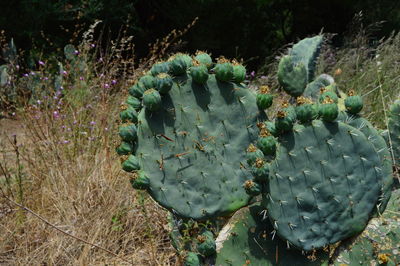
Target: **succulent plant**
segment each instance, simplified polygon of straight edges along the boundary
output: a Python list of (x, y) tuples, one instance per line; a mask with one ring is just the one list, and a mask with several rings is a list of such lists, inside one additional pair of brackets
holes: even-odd
[[(168, 59), (172, 85), (170, 90), (161, 91), (162, 86), (156, 86), (169, 74), (161, 73), (156, 76), (144, 75), (129, 91), (131, 95), (127, 101), (135, 106), (126, 108), (120, 114), (122, 122), (132, 122), (136, 124), (121, 126), (119, 133), (123, 141), (137, 147), (133, 154), (123, 163), (123, 169), (129, 172), (141, 170), (146, 173), (149, 181), (148, 193), (159, 203), (179, 216), (199, 220), (231, 213), (247, 204), (250, 197), (245, 192), (241, 185), (251, 173), (241, 166), (246, 163), (246, 155), (243, 151), (257, 136), (257, 122), (265, 119), (265, 114), (257, 108), (255, 94), (242, 85), (231, 81), (233, 77), (233, 64), (225, 59), (216, 64), (215, 74), (209, 74), (207, 66), (197, 60), (189, 61), (189, 55), (179, 54)], [(142, 99), (141, 110), (138, 103)]]
[[(264, 111), (272, 106), (273, 98), (268, 87), (260, 87), (256, 94), (241, 83), (245, 76), (245, 68), (237, 62), (220, 57), (215, 65), (207, 53), (199, 52), (194, 57), (184, 54), (173, 55), (168, 61), (157, 63), (128, 90), (130, 94), (120, 114), (121, 125), (119, 132), (122, 141), (115, 151), (122, 156), (122, 168), (129, 173), (132, 186), (137, 189), (146, 190), (154, 200), (173, 213), (171, 238), (174, 246), (182, 256), (186, 265), (326, 265), (340, 261), (356, 261), (362, 253), (382, 263), (398, 262), (397, 256), (386, 249), (373, 249), (363, 237), (383, 214), (393, 234), (384, 232), (385, 223), (379, 223), (379, 234), (394, 247), (398, 248), (398, 221), (386, 217), (393, 205), (390, 201), (393, 183), (392, 162), (388, 147), (381, 135), (360, 113), (363, 106), (362, 98), (351, 91), (345, 98), (330, 76), (323, 74), (314, 79), (315, 66), (322, 40), (321, 35), (298, 42), (281, 61), (278, 70), (278, 78), (282, 87), (292, 98), (288, 101), (283, 101), (273, 120), (268, 120)], [(353, 248), (344, 246), (352, 236), (357, 239)], [(392, 114), (392, 125), (396, 125)]]

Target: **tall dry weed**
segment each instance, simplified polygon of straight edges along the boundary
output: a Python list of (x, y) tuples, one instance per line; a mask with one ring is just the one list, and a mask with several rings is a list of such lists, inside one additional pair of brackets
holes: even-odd
[[(178, 260), (168, 238), (167, 213), (145, 194), (135, 191), (130, 187), (128, 174), (122, 171), (114, 150), (116, 146), (119, 107), (126, 94), (126, 88), (154, 62), (166, 56), (172, 43), (177, 41), (190, 27), (182, 31), (175, 31), (153, 46), (147, 59), (137, 63), (134, 57), (134, 37), (124, 35), (123, 29), (119, 38), (103, 48), (94, 38), (95, 27), (101, 22), (97, 22), (84, 33), (82, 42), (77, 46), (76, 55), (84, 67), (78, 71), (67, 61), (63, 62), (62, 86), (55, 89), (49, 79), (45, 61), (41, 61), (39, 70), (27, 74), (41, 77), (38, 97), (18, 112), (16, 121), (8, 121), (16, 127), (9, 127), (4, 121), (0, 124), (2, 133), (0, 143), (0, 265), (122, 265), (126, 264), (141, 265), (179, 265)], [(28, 213), (15, 204), (20, 204), (29, 208)]]

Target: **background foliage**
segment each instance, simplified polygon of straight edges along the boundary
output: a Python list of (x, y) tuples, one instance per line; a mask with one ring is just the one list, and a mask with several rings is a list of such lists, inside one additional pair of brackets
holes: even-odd
[(339, 33), (338, 37), (334, 40), (337, 44), (341, 44), (341, 36), (354, 15), (363, 10), (366, 24), (383, 20), (387, 21), (379, 31), (375, 33), (377, 38), (387, 34), (392, 30), (400, 26), (400, 2), (394, 1), (350, 0), (346, 1), (334, 0), (328, 1), (306, 0), (194, 0), (189, 2), (182, 0), (116, 0), (112, 1), (104, 0), (19, 0), (15, 1), (1, 1), (0, 29), (4, 30), (7, 37), (14, 37), (17, 46), (26, 52), (27, 57), (43, 53), (48, 54), (58, 51), (67, 43), (76, 42), (79, 32), (98, 19), (102, 20), (105, 31), (103, 41), (114, 39), (120, 32), (122, 25), (126, 26), (127, 34), (134, 36), (137, 56), (144, 57), (149, 51), (148, 43), (152, 43), (174, 29), (182, 29), (197, 17), (200, 18), (195, 26), (184, 38), (184, 42), (174, 49), (193, 52), (197, 49), (207, 50), (216, 56), (223, 54), (229, 57), (239, 56), (248, 60), (247, 64), (254, 68), (260, 65), (271, 52), (284, 44), (320, 31)]

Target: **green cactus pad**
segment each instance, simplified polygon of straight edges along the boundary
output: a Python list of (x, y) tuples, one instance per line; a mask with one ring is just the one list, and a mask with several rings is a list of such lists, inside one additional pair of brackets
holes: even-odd
[(310, 250), (323, 247), (359, 233), (364, 229), (381, 193), (383, 179), (382, 172), (382, 163), (374, 147), (361, 131), (341, 122), (323, 122), (315, 119), (310, 125), (296, 125), (292, 131), (280, 136), (279, 140), (280, 144), (276, 153), (276, 159), (271, 162), (268, 186), (268, 192), (264, 196), (264, 202), (268, 210), (271, 222), (279, 235), (298, 248), (305, 250)]
[[(307, 84), (311, 82), (314, 78), (314, 75), (317, 57), (318, 57), (323, 39), (321, 35), (304, 39), (294, 45), (290, 51), (288, 56), (283, 57), (280, 61), (278, 68), (278, 79), (284, 90), (291, 96), (296, 97), (302, 95), (306, 88)], [(310, 97), (310, 94), (305, 96)], [(316, 83), (311, 86), (317, 85)]]
[(303, 94), (307, 84), (307, 70), (303, 63), (294, 63), (292, 56), (286, 56), (281, 59), (278, 68), (278, 78), (279, 82), (282, 86), (286, 93), (294, 97), (297, 97)]
[(145, 91), (143, 95), (143, 105), (150, 111), (156, 111), (161, 108), (161, 96), (159, 92), (157, 90), (153, 89), (148, 89), (150, 90)]
[(389, 134), (388, 139), (388, 143), (391, 148), (393, 152), (395, 165), (398, 167), (400, 166), (400, 100), (396, 100), (390, 108), (388, 123), (388, 128)]
[(318, 35), (310, 38), (306, 38), (295, 44), (289, 54), (292, 56), (294, 63), (302, 63), (306, 67), (307, 73), (308, 79), (307, 77), (308, 82), (314, 79), (314, 74), (316, 66), (316, 62), (319, 55), (321, 46), (323, 41), (323, 35)]
[(336, 251), (337, 255), (334, 259), (333, 265), (337, 266), (346, 265), (392, 265), (390, 266), (400, 265), (400, 195), (399, 190), (393, 192), (393, 194), (388, 205), (388, 209), (382, 217), (372, 218), (363, 233), (356, 238), (346, 242)]
[(149, 193), (159, 203), (179, 216), (199, 220), (230, 213), (247, 204), (250, 197), (244, 191), (242, 184), (252, 174), (242, 166), (246, 164), (246, 148), (257, 139), (258, 130), (256, 126), (257, 122), (265, 120), (265, 114), (258, 110), (254, 93), (241, 85), (217, 81), (215, 75), (211, 74), (205, 86), (192, 82), (191, 76), (183, 76), (174, 78), (174, 84), (169, 94), (162, 97), (162, 106), (158, 112), (149, 112), (146, 107), (140, 111), (138, 117), (138, 147), (135, 155), (140, 159), (142, 169), (146, 172), (150, 181)]
[(314, 80), (307, 85), (304, 91), (303, 96), (306, 97), (311, 98), (314, 100), (318, 100), (320, 93), (321, 88), (325, 88), (330, 86), (335, 83), (332, 82), (334, 81), (332, 77), (326, 74), (323, 74), (319, 76)]
[(204, 65), (195, 65), (190, 68), (190, 74), (192, 78), (193, 81), (199, 84), (205, 84), (207, 81), (209, 77), (208, 70), (206, 66)]
[(391, 155), (385, 140), (369, 121), (357, 115), (350, 115), (346, 112), (340, 112), (338, 120), (348, 124), (354, 127), (362, 132), (373, 145), (375, 149), (381, 160), (382, 165), (383, 185), (381, 190), (381, 194), (377, 203), (377, 213), (380, 214), (384, 211), (389, 200), (391, 193), (392, 186), (394, 181), (393, 177), (392, 162)]
[(231, 218), (229, 222), (221, 231), (217, 239), (217, 255), (215, 265), (221, 266), (252, 265), (268, 266), (279, 265), (284, 266), (311, 265), (328, 265), (329, 254), (322, 251), (315, 252), (314, 260), (307, 258), (308, 254), (303, 255), (301, 251), (294, 249), (287, 249), (287, 243), (275, 236), (270, 234), (273, 230), (272, 226), (269, 222), (267, 217), (264, 217), (265, 211), (260, 205), (254, 205), (253, 206), (244, 208), (240, 210)]

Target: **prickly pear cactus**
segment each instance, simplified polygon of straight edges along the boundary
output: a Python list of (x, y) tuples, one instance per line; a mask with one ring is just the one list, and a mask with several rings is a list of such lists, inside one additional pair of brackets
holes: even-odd
[[(393, 179), (387, 147), (375, 129), (358, 115), (363, 106), (361, 97), (351, 92), (348, 97), (340, 102), (334, 87), (327, 89), (334, 83), (324, 74), (311, 82), (322, 37), (318, 36), (300, 42), (294, 46), (289, 55), (281, 60), (278, 71), (279, 82), (288, 94), (297, 98), (297, 106), (292, 106), (285, 102), (276, 115), (275, 121), (260, 124), (258, 147), (265, 155), (248, 162), (253, 174), (253, 181), (261, 187), (264, 205), (268, 211), (269, 218), (278, 235), (296, 247), (307, 251), (324, 247), (360, 233), (365, 227), (373, 213), (379, 213), (384, 210), (389, 198)], [(267, 138), (270, 147), (274, 146), (274, 152), (264, 153), (263, 144)], [(352, 122), (338, 118), (341, 110), (346, 110), (346, 117), (353, 116)], [(311, 98), (299, 96), (304, 93)], [(308, 90), (304, 92), (308, 82)]]
[(387, 209), (382, 216), (372, 219), (362, 234), (351, 240), (346, 242), (336, 251), (337, 254), (333, 264), (338, 266), (343, 265), (390, 265), (394, 266), (400, 264), (400, 190), (398, 190), (393, 192), (392, 198), (390, 200)]
[(309, 265), (328, 265), (329, 255), (326, 251), (320, 251), (308, 254), (302, 254), (301, 250), (288, 249), (287, 244), (273, 234), (273, 227), (265, 216), (265, 212), (260, 205), (254, 205), (240, 210), (231, 218), (229, 222), (221, 231), (216, 241), (217, 245), (216, 265)]
[(304, 250), (310, 250), (320, 248), (356, 234), (362, 231), (369, 219), (370, 214), (376, 204), (381, 192), (383, 176), (381, 172), (382, 166), (379, 156), (372, 145), (364, 134), (355, 128), (340, 122), (324, 122), (320, 120), (315, 120), (306, 125), (294, 124), (293, 130), (279, 136), (278, 140), (280, 144), (277, 149), (275, 158), (270, 164), (270, 173), (265, 196), (265, 204), (269, 214), (271, 222), (279, 235), (295, 246)]
[[(140, 106), (131, 106), (139, 112), (130, 111), (131, 116), (126, 115), (127, 108), (123, 111), (127, 121), (131, 117), (131, 125), (121, 125), (120, 132), (123, 142), (119, 149), (121, 154), (131, 154), (123, 161), (123, 169), (132, 173), (133, 185), (138, 175), (137, 171), (142, 170), (141, 175), (146, 177), (148, 193), (161, 205), (181, 217), (193, 218), (199, 220), (231, 213), (248, 203), (249, 197), (241, 186), (250, 174), (243, 166), (246, 161), (245, 149), (257, 136), (256, 124), (261, 119), (265, 119), (265, 115), (257, 107), (255, 94), (242, 85), (231, 81), (242, 80), (242, 71), (234, 71), (237, 64), (232, 64), (226, 59), (219, 60), (213, 70), (215, 74), (208, 73), (208, 65), (202, 65), (201, 60), (208, 62), (204, 53), (199, 60), (193, 60), (189, 55), (177, 54), (168, 61), (168, 66), (159, 64), (137, 82), (130, 90), (129, 102), (140, 102)], [(171, 83), (160, 81), (168, 77)], [(126, 147), (131, 147), (130, 151), (126, 152)]]
[[(323, 74), (319, 76), (314, 80), (308, 84), (307, 85), (304, 91), (303, 95), (304, 97), (313, 98), (313, 100), (317, 100), (318, 99), (320, 94), (321, 88), (325, 88), (333, 85), (334, 81), (332, 77), (326, 74)], [(334, 91), (334, 89), (331, 90)]]
[(388, 128), (389, 134), (387, 138), (388, 142), (392, 149), (394, 157), (394, 162), (396, 166), (400, 166), (400, 100), (396, 100), (390, 108), (388, 124)]
[(349, 114), (348, 112), (341, 112), (338, 118), (338, 120), (350, 125), (356, 128), (362, 132), (367, 138), (371, 142), (380, 158), (382, 165), (383, 182), (381, 190), (381, 194), (376, 205), (377, 207), (376, 211), (379, 214), (383, 213), (389, 200), (391, 195), (391, 191), (394, 180), (392, 168), (393, 163), (392, 161), (390, 152), (385, 140), (369, 121), (362, 117), (358, 115)]
[(296, 97), (302, 95), (308, 83), (312, 81), (314, 77), (316, 62), (323, 39), (324, 38), (320, 35), (313, 37), (304, 39), (293, 46), (288, 55), (283, 57), (279, 63), (278, 72), (278, 79), (284, 90), (291, 96)]

